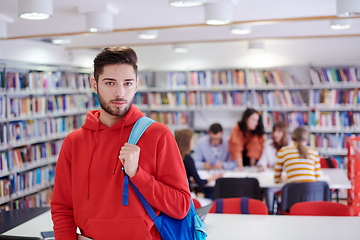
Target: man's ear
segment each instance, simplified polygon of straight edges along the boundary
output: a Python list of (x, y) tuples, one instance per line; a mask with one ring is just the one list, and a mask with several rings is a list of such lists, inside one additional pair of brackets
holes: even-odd
[(98, 94), (97, 83), (95, 79), (93, 78), (90, 79), (90, 80), (92, 91), (97, 94)]

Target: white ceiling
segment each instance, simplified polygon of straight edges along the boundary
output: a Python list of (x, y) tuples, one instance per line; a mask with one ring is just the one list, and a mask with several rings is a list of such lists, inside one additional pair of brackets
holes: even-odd
[[(204, 24), (205, 19), (204, 6), (180, 8), (170, 6), (167, 0), (107, 0), (112, 5), (119, 10), (119, 14), (114, 16), (114, 31), (110, 33), (86, 33), (86, 16), (78, 11), (78, 6), (104, 4), (105, 0), (53, 0), (54, 12), (53, 16), (46, 20), (25, 20), (17, 17), (17, 1), (0, 0), (0, 13), (15, 20), (7, 25), (7, 31), (8, 39), (28, 38), (33, 39), (49, 39), (64, 36), (71, 38), (72, 42), (64, 47), (71, 49), (101, 48), (105, 46), (119, 45), (140, 46), (185, 43), (221, 42), (261, 39), (325, 38), (360, 36), (360, 18), (354, 18), (352, 28), (344, 30), (330, 30), (330, 19), (336, 17), (336, 0), (233, 0), (233, 24), (247, 22), (253, 24), (252, 33), (245, 35), (234, 35), (229, 32), (229, 25), (221, 26), (211, 26)], [(152, 40), (142, 40), (137, 38), (137, 30), (146, 28), (159, 30), (159, 38)], [(220, 0), (208, 0), (207, 2), (217, 2)]]

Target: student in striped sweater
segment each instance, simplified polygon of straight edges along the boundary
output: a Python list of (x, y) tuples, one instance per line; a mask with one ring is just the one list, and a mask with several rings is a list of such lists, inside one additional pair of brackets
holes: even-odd
[(286, 172), (287, 178), (286, 182), (312, 182), (317, 181), (320, 176), (320, 166), (319, 155), (316, 149), (307, 146), (309, 135), (308, 131), (302, 127), (298, 127), (293, 131), (292, 135), (292, 139), (294, 142), (294, 146), (289, 146), (283, 147), (278, 151), (277, 156), (277, 162), (274, 167), (275, 174), (274, 177), (275, 182), (277, 183), (281, 181), (281, 174), (283, 170)]

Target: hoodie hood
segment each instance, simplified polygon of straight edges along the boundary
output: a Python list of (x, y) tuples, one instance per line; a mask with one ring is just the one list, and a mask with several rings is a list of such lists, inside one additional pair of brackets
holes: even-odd
[[(133, 105), (132, 104), (129, 110), (124, 117), (112, 126), (108, 127), (100, 122), (99, 118), (100, 116), (100, 110), (92, 110), (87, 113), (86, 120), (82, 128), (89, 130), (94, 131), (95, 136), (93, 140), (91, 151), (91, 156), (89, 160), (86, 178), (87, 186), (87, 190), (86, 199), (90, 198), (89, 197), (90, 191), (90, 171), (91, 165), (93, 158), (96, 144), (99, 133), (99, 131), (105, 131), (103, 130), (112, 131), (119, 131), (119, 142), (122, 142), (123, 135), (123, 131), (124, 127), (131, 126), (141, 117), (145, 116), (138, 108)], [(115, 159), (113, 172), (112, 174), (114, 175), (116, 171), (119, 161), (116, 157)], [(119, 143), (119, 152), (121, 147)]]

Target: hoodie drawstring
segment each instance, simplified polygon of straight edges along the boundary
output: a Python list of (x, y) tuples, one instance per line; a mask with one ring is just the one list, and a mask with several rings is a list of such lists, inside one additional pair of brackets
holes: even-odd
[[(113, 170), (113, 173), (112, 174), (114, 175), (116, 171), (119, 160), (120, 161), (118, 157), (115, 159), (115, 166)], [(125, 120), (120, 120), (122, 121), (120, 135), (120, 141), (121, 143), (121, 139), (123, 132)], [(121, 146), (118, 153), (120, 154)]]
[(89, 191), (90, 185), (89, 181), (90, 169), (93, 158), (94, 153), (95, 149), (95, 145), (99, 130), (101, 123), (99, 120), (98, 123), (96, 130), (95, 137), (93, 142), (91, 155), (89, 163), (86, 177), (87, 189), (86, 199), (89, 199)]

